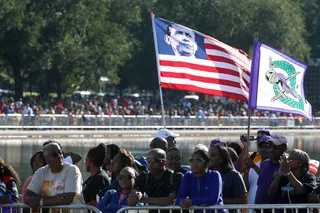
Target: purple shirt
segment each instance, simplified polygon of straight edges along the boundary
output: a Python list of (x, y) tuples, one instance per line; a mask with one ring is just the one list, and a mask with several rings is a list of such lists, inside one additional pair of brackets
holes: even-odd
[(277, 204), (278, 202), (278, 197), (276, 196), (268, 196), (268, 190), (270, 185), (273, 181), (274, 179), (277, 175), (280, 164), (278, 163), (273, 164), (271, 159), (267, 159), (261, 163), (259, 177), (257, 182), (258, 188), (256, 193), (255, 204)]

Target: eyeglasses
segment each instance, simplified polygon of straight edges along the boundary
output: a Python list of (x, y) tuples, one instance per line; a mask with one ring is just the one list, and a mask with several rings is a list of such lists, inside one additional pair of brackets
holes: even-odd
[(194, 158), (190, 158), (189, 161), (189, 163), (194, 164), (192, 163), (196, 163), (207, 162), (201, 158), (195, 159)]
[(173, 160), (177, 161), (179, 161), (183, 158), (182, 157), (176, 156), (175, 157), (171, 156), (169, 157), (167, 157), (167, 161), (175, 161)]
[(158, 163), (164, 160), (165, 159), (159, 158), (147, 158), (147, 160), (146, 160), (148, 164), (153, 163)]
[(56, 158), (62, 156), (60, 155), (64, 155), (63, 154), (61, 150), (60, 151), (54, 152), (47, 155), (44, 157), (51, 157)]
[(130, 179), (135, 178), (130, 175), (118, 175), (117, 177), (117, 181), (132, 180)]

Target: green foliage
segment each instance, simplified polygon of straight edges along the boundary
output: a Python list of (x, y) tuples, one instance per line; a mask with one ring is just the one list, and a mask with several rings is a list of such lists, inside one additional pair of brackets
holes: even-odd
[(260, 41), (279, 49), (301, 61), (309, 57), (311, 48), (313, 54), (319, 53), (320, 28), (319, 1), (311, 0), (307, 2), (300, 0), (271, 0), (267, 1), (253, 0), (226, 0), (222, 1), (202, 0), (147, 0), (143, 1), (139, 0), (44, 0), (40, 1), (32, 0), (1, 0), (0, 15), (0, 80), (10, 83), (14, 82), (17, 99), (22, 95), (22, 84), (26, 82), (37, 85), (41, 93), (57, 92), (59, 97), (64, 93), (80, 88), (98, 90), (100, 76), (107, 76), (112, 84), (120, 84), (121, 88), (135, 85), (142, 88), (157, 89), (158, 82), (152, 31), (149, 9), (154, 9), (157, 16), (182, 24), (218, 39), (232, 46), (242, 49), (250, 54), (252, 50), (254, 35), (258, 33)]
[[(155, 9), (155, 14), (160, 17), (189, 27), (216, 38), (229, 45), (243, 50), (250, 54), (252, 50), (255, 35), (259, 36), (258, 40), (276, 48), (302, 61), (303, 61), (310, 55), (310, 47), (306, 39), (308, 35), (306, 28), (304, 6), (299, 0), (295, 3), (291, 0), (272, 0), (268, 1), (252, 0), (241, 1), (237, 0), (212, 1), (208, 0), (191, 0), (187, 1), (181, 0), (162, 0), (160, 1), (155, 1), (150, 7)], [(142, 87), (157, 88), (157, 75), (150, 75), (156, 71), (156, 65), (154, 56), (153, 39), (151, 32), (151, 23), (145, 19), (146, 24), (141, 24), (145, 34), (140, 35), (140, 39), (145, 46), (134, 57), (127, 66), (135, 67), (132, 74), (133, 78), (129, 77), (133, 83)], [(138, 78), (135, 76), (148, 76), (148, 78)]]

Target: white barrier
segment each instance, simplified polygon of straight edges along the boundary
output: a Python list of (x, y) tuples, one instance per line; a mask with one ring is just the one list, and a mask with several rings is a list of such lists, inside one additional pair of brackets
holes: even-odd
[[(156, 129), (162, 126), (162, 116), (158, 115), (145, 115), (131, 116), (105, 115), (101, 116), (91, 115), (80, 116), (56, 115), (42, 115), (36, 116), (32, 115), (10, 114), (6, 115), (1, 113), (0, 118), (0, 129), (39, 129), (43, 130), (48, 129), (67, 129), (65, 130), (74, 129), (90, 129), (94, 130), (103, 129), (114, 129), (118, 130), (131, 129)], [(186, 116), (171, 116), (173, 117), (166, 116), (166, 126), (177, 129), (243, 129), (247, 127), (247, 117), (211, 116), (206, 117)], [(277, 128), (286, 129), (309, 128), (320, 128), (320, 117), (316, 117), (312, 121), (290, 117), (279, 117), (275, 118), (263, 117), (257, 117), (251, 116), (251, 128)]]
[[(234, 210), (231, 212), (237, 212), (239, 213), (244, 211), (248, 212), (252, 212), (259, 209), (262, 213), (268, 211), (269, 212), (276, 213), (276, 210), (283, 210), (284, 213), (297, 213), (301, 210), (306, 210), (307, 213), (312, 213), (314, 209), (318, 210), (318, 213), (320, 208), (320, 204), (310, 204), (306, 203), (304, 204), (265, 204), (253, 205), (247, 204), (235, 205), (229, 205), (209, 206), (205, 207), (205, 206), (198, 207), (193, 205), (189, 210), (193, 212), (199, 210), (205, 213), (210, 211), (210, 212), (214, 211), (214, 213), (218, 213), (218, 210), (228, 210), (226, 211)], [(164, 210), (171, 213), (174, 211), (176, 213), (178, 210), (180, 213), (184, 213), (184, 209), (182, 209), (178, 206), (141, 206), (137, 207), (126, 207), (121, 209), (116, 212), (119, 213), (146, 213), (152, 210), (157, 210), (156, 212), (160, 213)]]
[[(94, 213), (101, 213), (101, 211), (95, 207), (93, 206), (88, 205), (84, 205), (70, 204), (72, 205), (68, 205), (48, 206), (41, 206), (40, 209), (40, 213), (42, 213), (42, 210), (45, 209), (49, 209), (49, 212), (51, 213), (53, 208), (55, 211), (55, 212), (59, 211), (60, 213), (64, 212), (61, 210), (67, 210), (71, 213), (74, 212), (89, 213), (87, 212)], [(15, 203), (17, 204), (1, 204), (0, 207), (0, 212), (3, 213), (5, 208), (9, 209), (8, 211), (11, 213), (20, 212), (18, 213), (23, 213), (26, 208), (28, 212), (32, 213), (32, 209), (28, 206), (24, 204), (20, 203)]]

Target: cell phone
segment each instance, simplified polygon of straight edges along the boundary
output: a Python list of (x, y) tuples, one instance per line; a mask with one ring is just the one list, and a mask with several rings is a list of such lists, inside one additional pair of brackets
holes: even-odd
[[(240, 136), (240, 140), (244, 142), (247, 142), (247, 135), (245, 134), (241, 135)], [(254, 140), (254, 136), (249, 136), (249, 141), (253, 141)]]

